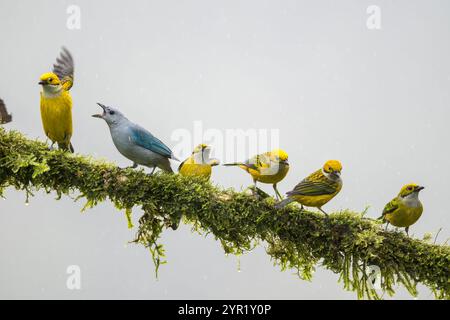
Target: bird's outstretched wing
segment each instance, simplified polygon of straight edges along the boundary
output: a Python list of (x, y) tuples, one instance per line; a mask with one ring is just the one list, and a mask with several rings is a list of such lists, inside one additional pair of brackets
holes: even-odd
[(61, 82), (64, 89), (69, 91), (73, 85), (74, 77), (74, 63), (73, 58), (70, 52), (63, 46), (59, 57), (56, 59), (56, 63), (53, 66), (53, 72), (57, 75)]
[(136, 144), (146, 149), (161, 155), (165, 157), (170, 158), (177, 160), (173, 155), (172, 151), (161, 141), (145, 129), (137, 125), (135, 125), (132, 130), (131, 140)]
[(12, 117), (10, 113), (9, 115), (6, 108), (6, 106), (1, 98), (0, 100), (0, 124), (5, 124), (12, 121)]
[(297, 195), (312, 196), (329, 195), (334, 193), (337, 191), (336, 186), (331, 183), (328, 179), (321, 174), (320, 169), (318, 171), (312, 174), (308, 177), (295, 186), (295, 187), (292, 191), (288, 192), (288, 196)]

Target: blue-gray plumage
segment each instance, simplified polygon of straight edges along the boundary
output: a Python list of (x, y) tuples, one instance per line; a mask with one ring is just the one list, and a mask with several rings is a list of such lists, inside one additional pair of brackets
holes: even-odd
[(103, 113), (93, 115), (93, 117), (100, 118), (106, 121), (109, 127), (112, 139), (116, 147), (121, 154), (133, 162), (133, 168), (141, 165), (153, 168), (152, 174), (156, 167), (168, 172), (173, 172), (170, 165), (169, 159), (173, 159), (179, 161), (173, 154), (171, 150), (162, 142), (145, 129), (127, 119), (119, 110), (97, 103), (103, 109)]

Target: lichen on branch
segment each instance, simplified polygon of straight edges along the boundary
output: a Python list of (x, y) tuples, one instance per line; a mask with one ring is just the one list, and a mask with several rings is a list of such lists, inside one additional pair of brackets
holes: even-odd
[[(85, 210), (108, 199), (118, 208), (129, 215), (133, 207), (142, 208), (143, 214), (140, 219), (135, 242), (143, 245), (149, 249), (157, 272), (160, 265), (165, 263), (164, 248), (158, 241), (164, 229), (177, 226), (181, 218), (193, 226), (193, 230), (203, 234), (212, 234), (221, 244), (226, 253), (242, 254), (251, 250), (258, 245), (265, 245), (267, 253), (282, 270), (295, 270), (301, 279), (311, 280), (315, 267), (319, 265), (339, 275), (345, 289), (355, 291), (359, 298), (379, 299), (386, 293), (393, 296), (397, 284), (403, 284), (412, 295), (417, 295), (416, 284), (421, 283), (430, 288), (438, 299), (450, 299), (450, 247), (408, 237), (401, 232), (384, 230), (379, 221), (370, 219), (359, 213), (347, 210), (331, 214), (329, 219), (318, 213), (300, 210), (294, 204), (282, 210), (275, 210), (273, 198), (257, 199), (247, 193), (217, 187), (204, 180), (172, 174), (159, 173), (149, 176), (141, 170), (121, 169), (111, 163), (94, 159), (90, 157), (49, 150), (47, 144), (25, 138), (21, 133), (0, 128), (0, 196), (5, 188), (10, 187), (25, 191), (28, 197), (35, 190), (55, 191), (59, 196), (76, 194), (86, 200)], [(374, 278), (371, 272), (374, 265), (381, 273), (380, 290), (371, 284)]]

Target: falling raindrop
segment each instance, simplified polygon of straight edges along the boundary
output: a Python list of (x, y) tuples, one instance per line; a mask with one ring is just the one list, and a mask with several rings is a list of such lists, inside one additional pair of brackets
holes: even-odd
[(25, 206), (29, 206), (29, 193), (27, 189), (26, 197)]

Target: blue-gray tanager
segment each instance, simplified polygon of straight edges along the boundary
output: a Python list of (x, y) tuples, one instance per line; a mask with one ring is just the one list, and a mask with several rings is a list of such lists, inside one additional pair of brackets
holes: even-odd
[(179, 161), (173, 154), (171, 150), (162, 142), (145, 129), (127, 119), (119, 110), (97, 103), (103, 109), (103, 113), (93, 115), (93, 117), (100, 118), (106, 121), (109, 127), (112, 139), (116, 147), (121, 154), (133, 162), (133, 169), (140, 165), (146, 166), (153, 169), (152, 175), (156, 167), (168, 172), (173, 172), (168, 159), (173, 159)]

